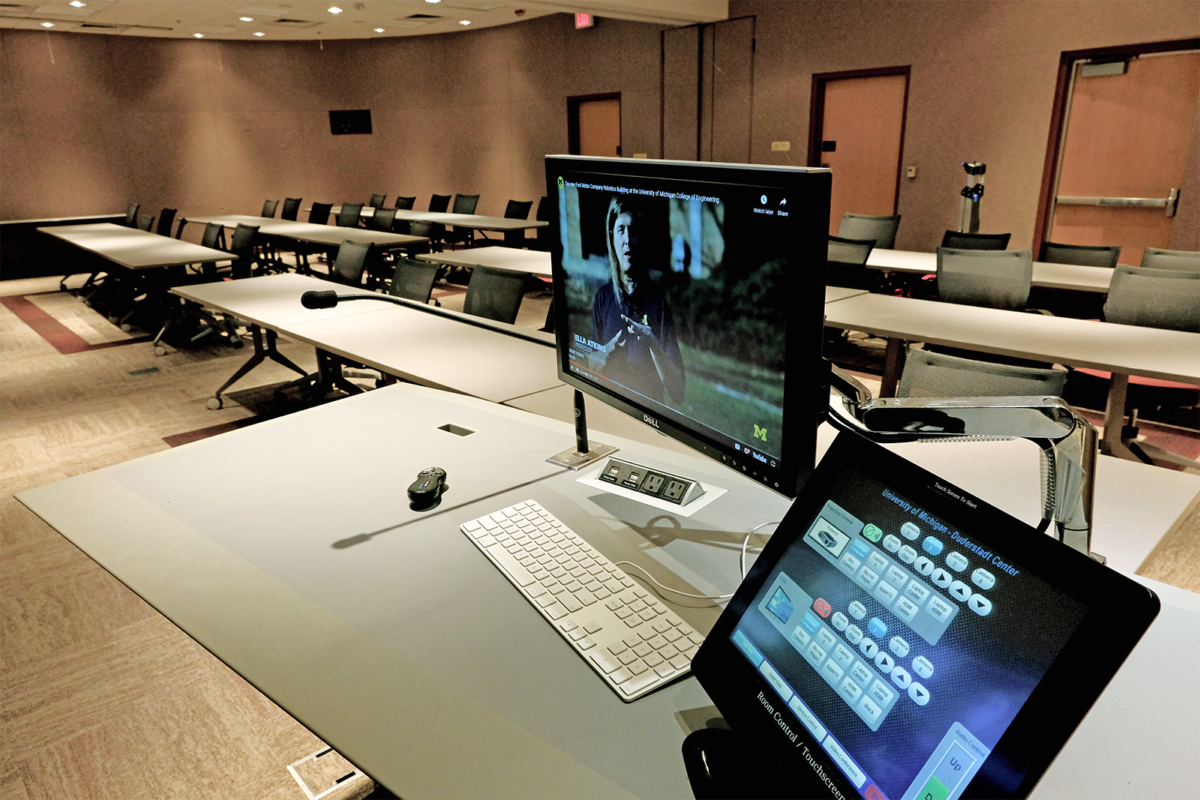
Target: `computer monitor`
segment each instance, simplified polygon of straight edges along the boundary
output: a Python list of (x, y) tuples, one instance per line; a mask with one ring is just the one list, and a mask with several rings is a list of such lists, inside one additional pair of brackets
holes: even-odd
[(815, 465), (816, 429), (828, 405), (828, 368), (821, 358), (826, 253), (831, 180), (829, 169), (549, 155), (546, 159), (547, 190), (554, 212), (551, 219), (555, 325), (559, 376), (565, 382), (787, 496), (793, 496)]

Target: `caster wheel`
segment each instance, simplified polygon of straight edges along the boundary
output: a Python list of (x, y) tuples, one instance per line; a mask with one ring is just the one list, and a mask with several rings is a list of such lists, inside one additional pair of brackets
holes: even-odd
[(207, 408), (210, 410), (220, 410), (223, 406), (223, 400), (218, 397), (212, 397), (207, 402)]
[(110, 316), (107, 318), (109, 322), (113, 324), (117, 324), (119, 320), (118, 321), (118, 317), (114, 316)]
[(160, 346), (155, 346), (154, 351), (155, 355), (160, 357), (166, 355), (167, 351), (165, 347), (158, 345)]
[(119, 328), (124, 332), (128, 333), (132, 330), (132, 326), (127, 323), (122, 323)]
[(237, 339), (232, 340), (231, 344), (233, 348), (237, 349), (241, 349), (243, 347), (243, 343), (241, 339), (237, 337)]

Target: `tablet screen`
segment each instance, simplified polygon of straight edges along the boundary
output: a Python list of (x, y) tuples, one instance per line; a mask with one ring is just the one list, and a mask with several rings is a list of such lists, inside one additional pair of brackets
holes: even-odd
[[(1030, 771), (1054, 753), (1020, 753), (1022, 742), (1002, 741), (1023, 712), (1037, 711), (1030, 702), (1070, 645), (1101, 648), (1104, 641), (1082, 643), (1078, 637), (1098, 610), (1079, 589), (1078, 567), (1090, 568), (1091, 561), (873, 444), (843, 434), (820, 468), (819, 488), (799, 498), (709, 640), (722, 639), (707, 647), (743, 664), (725, 675), (754, 674), (740, 692), (728, 686), (714, 694), (729, 703), (750, 704), (739, 713), (793, 749), (834, 795), (919, 800), (951, 800), (963, 796), (982, 768), (986, 795), (1011, 796), (1027, 785)], [(1147, 591), (1131, 583), (1136, 603), (1151, 598)], [(696, 672), (707, 689), (704, 649)], [(1042, 736), (1023, 739), (1029, 747), (1046, 748)], [(1073, 697), (1061, 706), (1070, 714), (1079, 700)]]

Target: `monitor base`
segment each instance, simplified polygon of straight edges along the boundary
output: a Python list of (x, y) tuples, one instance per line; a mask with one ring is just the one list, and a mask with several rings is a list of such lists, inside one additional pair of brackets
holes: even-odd
[(577, 471), (593, 464), (600, 459), (604, 458), (618, 452), (619, 448), (593, 442), (586, 454), (574, 449), (569, 449), (548, 458), (547, 462), (565, 467), (573, 471)]

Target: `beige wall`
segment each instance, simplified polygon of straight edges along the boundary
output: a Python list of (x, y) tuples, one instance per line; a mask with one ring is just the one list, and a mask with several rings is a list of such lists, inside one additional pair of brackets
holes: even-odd
[[(365, 201), (374, 192), (415, 195), (424, 209), (431, 193), (481, 193), (479, 213), (502, 215), (508, 199), (537, 200), (545, 193), (542, 156), (567, 151), (567, 96), (619, 91), (622, 95), (624, 144), (632, 151), (659, 155), (659, 26), (602, 19), (594, 28), (577, 32), (566, 14), (499, 28), (427, 37), (292, 43), (192, 41), (7, 30), (0, 32), (0, 219), (15, 219), (119, 211), (135, 200), (150, 214), (168, 205), (186, 213), (258, 213), (264, 199), (293, 196), (328, 202)], [(370, 108), (374, 135), (331, 136), (328, 110)]]
[[(981, 231), (1013, 233), (1010, 249), (1031, 247), (1060, 55), (1065, 51), (1187, 38), (1200, 35), (1200, 3), (1195, 0), (896, 0), (793, 0), (786, 2), (733, 0), (729, 16), (753, 14), (757, 17), (757, 50), (755, 67), (753, 159), (763, 163), (806, 163), (812, 73), (912, 65), (903, 164), (919, 168), (916, 180), (901, 179), (899, 211), (903, 216), (896, 243), (899, 249), (933, 250), (945, 230), (957, 226), (960, 191), (967, 182), (960, 162), (978, 160), (987, 164)], [(790, 153), (771, 152), (772, 140), (791, 140)]]

